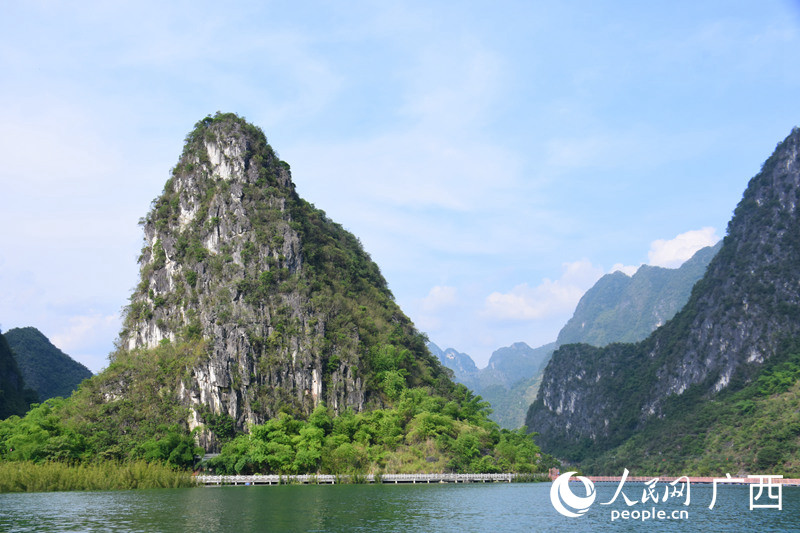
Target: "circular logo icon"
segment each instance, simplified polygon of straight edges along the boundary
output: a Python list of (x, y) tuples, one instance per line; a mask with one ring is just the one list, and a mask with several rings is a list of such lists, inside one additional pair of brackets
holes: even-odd
[(582, 476), (577, 476), (577, 478), (583, 485), (586, 492), (586, 496), (576, 496), (569, 487), (569, 478), (578, 472), (572, 471), (560, 475), (553, 482), (550, 492), (551, 503), (558, 512), (564, 516), (571, 517), (578, 517), (583, 515), (593, 503), (596, 497), (596, 492), (593, 482), (587, 478)]

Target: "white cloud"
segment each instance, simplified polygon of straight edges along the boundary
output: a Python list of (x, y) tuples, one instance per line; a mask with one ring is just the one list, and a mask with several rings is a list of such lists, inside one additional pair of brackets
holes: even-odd
[(537, 287), (531, 287), (526, 283), (518, 285), (507, 293), (494, 292), (487, 297), (483, 313), (487, 317), (498, 320), (535, 320), (573, 311), (582, 296), (603, 274), (603, 270), (584, 260), (563, 264), (564, 270), (561, 278), (555, 280), (545, 279)]
[(456, 302), (457, 292), (457, 288), (450, 286), (434, 286), (426, 297), (422, 300), (421, 305), (422, 309), (429, 312), (435, 311), (452, 305)]
[[(69, 319), (69, 324), (51, 336), (51, 342), (61, 350), (90, 368), (93, 372), (97, 372), (107, 363), (105, 354), (98, 354), (98, 346), (106, 347), (109, 339), (115, 338), (120, 329), (121, 322), (119, 315), (105, 315), (98, 312), (90, 315), (74, 316)], [(85, 355), (89, 353), (94, 355)]]
[(690, 258), (699, 250), (704, 247), (714, 245), (719, 239), (713, 227), (705, 227), (699, 230), (694, 230), (683, 233), (670, 240), (664, 240), (660, 239), (652, 242), (650, 251), (648, 253), (648, 264), (668, 268), (676, 268)]
[(434, 332), (440, 330), (445, 323), (454, 319), (454, 307), (458, 300), (458, 291), (455, 286), (438, 285), (431, 288), (427, 296), (414, 302), (411, 307), (415, 310), (415, 324), (422, 330), (428, 332)]

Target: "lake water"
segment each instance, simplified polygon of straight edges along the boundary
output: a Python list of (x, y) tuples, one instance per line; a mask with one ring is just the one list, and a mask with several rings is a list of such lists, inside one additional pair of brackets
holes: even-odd
[[(255, 531), (385, 532), (472, 531), (543, 531), (566, 532), (591, 531), (800, 531), (800, 488), (783, 487), (782, 509), (749, 509), (749, 487), (720, 485), (714, 509), (710, 510), (711, 486), (691, 485), (691, 503), (684, 507), (684, 499), (675, 498), (656, 504), (627, 506), (620, 496), (612, 505), (598, 505), (611, 499), (617, 484), (597, 483), (597, 500), (582, 517), (574, 518), (562, 517), (550, 503), (550, 483), (497, 483), (493, 484), (284, 486), (251, 486), (106, 492), (0, 494), (0, 531), (19, 532), (25, 531), (226, 532)], [(652, 510), (670, 515), (674, 510), (687, 510), (688, 517), (681, 519), (647, 520), (611, 520), (612, 511)], [(640, 499), (644, 484), (625, 484), (624, 493), (633, 500)]]

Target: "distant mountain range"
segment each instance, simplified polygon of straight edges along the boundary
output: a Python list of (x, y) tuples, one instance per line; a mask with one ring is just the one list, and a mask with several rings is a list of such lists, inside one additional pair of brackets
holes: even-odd
[(34, 327), (13, 328), (4, 334), (13, 352), (26, 384), (37, 392), (40, 401), (58, 396), (65, 397), (69, 396), (83, 380), (93, 375), (89, 369), (69, 356), (53, 345), (47, 337)]
[(432, 354), (438, 357), (443, 365), (453, 371), (455, 381), (463, 384), (490, 402), (494, 411), (490, 417), (502, 427), (510, 429), (521, 427), (526, 410), (535, 397), (536, 391), (528, 381), (540, 374), (544, 366), (555, 348), (554, 343), (534, 349), (522, 341), (497, 350), (492, 355), (486, 368), (478, 369), (471, 357), (452, 348), (443, 350), (434, 343), (429, 342), (428, 347)]
[(478, 369), (471, 357), (452, 348), (443, 350), (433, 343), (429, 343), (428, 347), (446, 367), (453, 370), (456, 381), (465, 385), (490, 402), (494, 411), (492, 418), (502, 426), (511, 429), (523, 426), (528, 407), (535, 399), (544, 369), (554, 351), (560, 346), (573, 343), (585, 343), (600, 347), (615, 342), (633, 342), (643, 339), (675, 315), (688, 300), (693, 286), (703, 275), (709, 263), (721, 247), (721, 242), (714, 246), (703, 248), (677, 269), (642, 265), (632, 277), (618, 271), (603, 276), (580, 300), (573, 316), (559, 333), (557, 341), (534, 349), (522, 342), (496, 350), (492, 355), (486, 368)]

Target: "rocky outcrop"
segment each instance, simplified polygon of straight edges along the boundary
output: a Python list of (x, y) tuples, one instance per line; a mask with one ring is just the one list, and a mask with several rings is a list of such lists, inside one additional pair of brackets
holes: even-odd
[(669, 400), (690, 390), (708, 397), (728, 387), (737, 387), (749, 381), (765, 361), (780, 355), (785, 346), (800, 336), (800, 268), (800, 218), (797, 207), (800, 202), (800, 129), (794, 129), (764, 164), (760, 173), (751, 180), (735, 212), (720, 250), (711, 262), (703, 278), (695, 285), (688, 303), (675, 317), (639, 344), (613, 344), (601, 349), (583, 345), (566, 345), (557, 350), (545, 371), (537, 400), (531, 407), (527, 419), (529, 428), (540, 433), (539, 442), (547, 450), (577, 458), (588, 449), (602, 451), (626, 439), (653, 417), (661, 417)]
[(452, 371), (455, 381), (463, 384), (469, 388), (475, 390), (478, 385), (478, 381), (479, 370), (474, 361), (468, 354), (459, 352), (451, 347), (443, 350), (433, 342), (430, 342), (426, 345), (433, 355), (437, 357), (442, 365)]
[(439, 379), (444, 372), (425, 348), (423, 338), (396, 305), (385, 281), (356, 238), (297, 196), (288, 165), (277, 157), (260, 130), (234, 115), (219, 115), (202, 120), (187, 138), (185, 149), (160, 197), (154, 200), (150, 213), (142, 220), (145, 242), (140, 259), (141, 281), (131, 299), (120, 340), (121, 350), (137, 350), (200, 339), (208, 343), (207, 356), (192, 363), (177, 388), (182, 403), (191, 408), (190, 427), (201, 425), (203, 410), (232, 417), (240, 428), (285, 412), (307, 414), (322, 401), (337, 413), (349, 407), (356, 411), (382, 404), (384, 399), (376, 375), (378, 354), (388, 346), (407, 354), (406, 381)]

